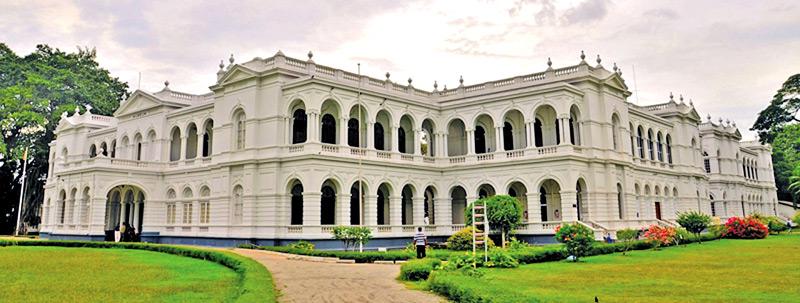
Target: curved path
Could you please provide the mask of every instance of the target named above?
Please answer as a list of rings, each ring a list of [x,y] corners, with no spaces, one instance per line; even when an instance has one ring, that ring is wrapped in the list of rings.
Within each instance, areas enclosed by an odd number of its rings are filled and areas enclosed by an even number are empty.
[[[280,292],[279,302],[287,303],[324,302],[387,302],[408,303],[412,302],[431,303],[445,302],[445,300],[433,294],[420,291],[410,290],[395,279],[399,274],[399,265],[389,264],[346,264],[323,262],[317,262],[289,259],[288,255],[261,250],[233,249],[237,253],[252,258],[267,267],[272,274],[277,288]]]

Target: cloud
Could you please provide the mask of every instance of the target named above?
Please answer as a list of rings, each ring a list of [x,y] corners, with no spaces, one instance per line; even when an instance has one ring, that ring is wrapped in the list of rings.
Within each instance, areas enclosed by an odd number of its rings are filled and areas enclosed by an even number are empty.
[[[800,27],[800,7],[792,1],[774,1],[756,6],[747,1],[705,2],[682,0],[663,2],[624,0],[607,1],[601,0],[467,0],[455,2],[432,0],[393,1],[341,0],[328,1],[246,0],[231,2],[195,1],[185,3],[157,1],[62,1],[47,3],[12,0],[0,2],[0,38],[21,56],[31,51],[41,42],[70,51],[77,45],[96,47],[101,65],[136,89],[141,71],[143,90],[159,90],[166,79],[173,89],[203,94],[214,83],[218,62],[233,53],[238,63],[257,56],[269,57],[281,48],[285,54],[303,59],[309,50],[314,50],[316,63],[354,71],[358,62],[362,63],[362,73],[378,78],[390,71],[392,80],[403,83],[411,76],[416,87],[431,89],[435,79],[440,86],[457,87],[459,75],[464,75],[466,85],[545,70],[548,56],[556,67],[577,64],[582,49],[590,59],[601,53],[605,67],[617,62],[635,95],[628,100],[645,104],[665,102],[670,91],[693,99],[700,114],[735,119],[747,139],[754,135],[746,130],[784,80],[800,66],[800,46],[796,29]]]

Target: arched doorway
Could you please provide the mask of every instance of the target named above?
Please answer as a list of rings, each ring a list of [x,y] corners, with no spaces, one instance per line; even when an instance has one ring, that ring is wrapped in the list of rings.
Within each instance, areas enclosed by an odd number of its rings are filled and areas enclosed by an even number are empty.
[[[433,186],[429,186],[425,189],[424,198],[424,216],[423,223],[426,225],[435,225],[435,210],[434,203],[436,192],[435,188]]]
[[[401,191],[402,219],[401,225],[409,225],[413,224],[413,215],[414,203],[413,204],[414,195],[413,197],[414,189],[411,185],[405,185]]]
[[[107,195],[105,222],[106,241],[114,241],[114,231],[118,229],[122,224],[127,223],[131,227],[135,228],[136,234],[141,233],[143,226],[145,201],[146,201],[144,192],[141,188],[131,185],[121,185],[110,189]]]
[[[495,190],[493,186],[489,184],[483,184],[479,186],[478,191],[478,196],[480,199],[490,197],[495,195],[496,194]]]
[[[364,220],[364,214],[362,210],[365,202],[366,187],[364,182],[354,182],[351,187],[350,192],[350,225],[361,225]]]
[[[452,222],[454,224],[465,224],[465,209],[467,204],[466,197],[466,192],[462,186],[456,186],[451,190],[450,194],[451,198]]]
[[[523,222],[528,222],[528,216],[527,189],[523,183],[519,182],[514,182],[508,186],[508,195],[517,199],[520,203],[523,210]]]
[[[377,225],[388,225],[390,221],[389,202],[389,198],[391,194],[391,189],[388,184],[384,183],[379,186],[377,193],[377,207],[376,211],[377,215]]]
[[[588,219],[588,209],[585,204],[587,199],[586,198],[587,194],[586,189],[586,185],[584,179],[579,179],[576,183],[576,200],[577,216],[579,221]]]
[[[291,187],[290,192],[291,196],[290,225],[303,225],[303,184],[299,181],[294,181]]]
[[[336,190],[334,185],[331,181],[327,181],[323,183],[321,190],[320,211],[320,223],[323,225],[332,225],[336,224],[335,220],[336,202]]]
[[[540,200],[541,222],[555,221],[560,221],[562,217],[560,194],[560,187],[558,183],[551,179],[543,181],[539,188]]]

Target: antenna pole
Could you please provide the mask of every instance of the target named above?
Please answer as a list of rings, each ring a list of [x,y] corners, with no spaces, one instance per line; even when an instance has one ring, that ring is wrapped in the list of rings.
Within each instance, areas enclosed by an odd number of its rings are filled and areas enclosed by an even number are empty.
[[[634,82],[634,91],[636,98],[636,103],[638,106],[639,102],[639,98],[638,87],[636,78],[635,65],[632,64],[632,70]]]

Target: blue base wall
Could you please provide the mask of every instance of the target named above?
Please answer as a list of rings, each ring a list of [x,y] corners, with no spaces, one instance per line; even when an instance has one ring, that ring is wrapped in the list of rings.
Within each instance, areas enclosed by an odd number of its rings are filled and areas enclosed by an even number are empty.
[[[274,239],[240,238],[198,237],[163,236],[158,233],[148,232],[143,232],[141,236],[142,241],[152,243],[208,246],[217,247],[234,247],[241,244],[253,244],[261,246],[284,246],[302,239]],[[367,250],[376,250],[379,248],[405,248],[413,239],[409,237],[397,237],[393,238],[375,238],[369,241],[364,248]],[[61,234],[41,233],[39,238],[56,240],[104,241],[106,235],[67,235]],[[326,250],[342,250],[343,246],[341,241],[329,239],[306,239],[306,241],[313,243],[317,249]],[[518,239],[533,244],[551,244],[555,242],[552,235],[514,235]],[[429,242],[446,242],[447,236],[432,236],[427,238]]]

